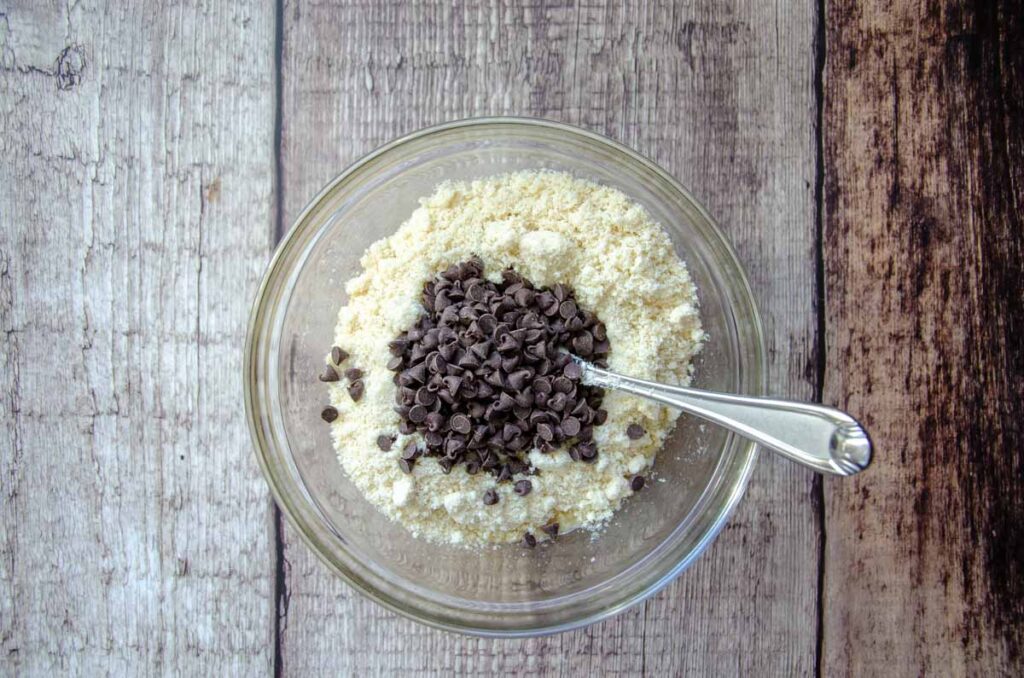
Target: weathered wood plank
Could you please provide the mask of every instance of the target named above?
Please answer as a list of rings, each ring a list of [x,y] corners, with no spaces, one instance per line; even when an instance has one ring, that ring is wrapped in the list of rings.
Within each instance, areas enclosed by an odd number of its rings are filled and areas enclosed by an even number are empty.
[[[481,114],[528,114],[580,124],[622,140],[655,158],[697,192],[730,233],[750,271],[768,326],[772,389],[804,399],[814,396],[816,331],[815,282],[814,3],[711,2],[595,3],[412,3],[394,2],[285,2],[283,69],[283,174],[285,217],[289,222],[312,194],[350,161],[391,138],[429,124]],[[611,621],[578,632],[537,640],[498,642],[458,637],[419,627],[368,603],[330,575],[286,528],[288,607],[281,640],[285,673],[383,674],[400,669],[420,673],[453,670],[476,674],[515,670],[531,674],[667,674],[722,675],[813,672],[819,538],[810,473],[765,457],[739,514],[700,563],[660,597]]]
[[[1020,675],[1024,670],[1024,409],[1024,298],[1021,293],[1024,241],[1021,214],[1024,182],[1023,17],[1018,2],[830,2],[825,99],[825,251],[828,294],[826,400],[863,415],[878,444],[874,467],[854,482],[826,482],[827,545],[823,675]]]
[[[0,13],[0,388],[0,673],[7,675],[256,675],[273,667],[273,552],[268,495],[252,457],[241,409],[241,351],[247,310],[271,246],[273,179],[273,8],[265,4],[148,2],[99,7],[94,3],[5,3]]]

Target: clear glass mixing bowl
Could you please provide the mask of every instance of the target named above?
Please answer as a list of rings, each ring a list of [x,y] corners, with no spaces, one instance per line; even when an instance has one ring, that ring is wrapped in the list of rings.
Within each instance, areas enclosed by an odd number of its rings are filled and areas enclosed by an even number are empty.
[[[339,175],[303,211],[279,247],[265,275],[252,310],[245,349],[245,405],[258,459],[279,506],[310,548],[338,575],[369,597],[395,611],[436,627],[490,636],[521,636],[565,630],[606,618],[655,593],[690,564],[710,543],[743,493],[757,455],[753,443],[684,415],[655,463],[659,481],[628,499],[598,539],[577,531],[535,550],[513,544],[477,552],[419,541],[378,512],[349,481],[335,457],[328,429],[318,415],[326,400],[326,388],[316,379],[332,341],[337,310],[346,300],[343,283],[359,271],[359,258],[369,244],[394,232],[438,182],[448,179],[468,179],[523,169],[551,168],[618,188],[644,206],[665,227],[699,287],[702,321],[710,338],[695,367],[695,387],[749,394],[763,394],[765,375],[762,327],[746,278],[730,246],[707,213],[676,181],[647,159],[604,137],[565,125],[540,120],[495,118],[460,121],[417,132],[376,150]]]

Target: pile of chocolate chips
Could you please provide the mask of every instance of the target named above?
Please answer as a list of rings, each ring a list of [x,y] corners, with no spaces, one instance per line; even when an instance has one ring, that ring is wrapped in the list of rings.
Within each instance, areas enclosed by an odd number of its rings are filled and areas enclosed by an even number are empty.
[[[409,472],[418,456],[435,456],[445,473],[461,463],[471,475],[483,470],[496,475],[499,481],[509,480],[514,474],[533,472],[526,456],[534,447],[547,454],[568,441],[573,460],[593,463],[598,454],[592,428],[605,422],[608,413],[600,408],[604,391],[581,383],[581,368],[570,359],[569,351],[603,367],[610,349],[604,324],[591,312],[580,309],[571,290],[563,285],[538,289],[512,269],[505,270],[498,285],[485,279],[483,262],[477,257],[451,267],[425,285],[421,301],[427,311],[410,330],[389,344],[394,357],[387,366],[395,372],[396,398],[402,433],[421,432],[427,449],[411,444],[402,456],[402,469]]]

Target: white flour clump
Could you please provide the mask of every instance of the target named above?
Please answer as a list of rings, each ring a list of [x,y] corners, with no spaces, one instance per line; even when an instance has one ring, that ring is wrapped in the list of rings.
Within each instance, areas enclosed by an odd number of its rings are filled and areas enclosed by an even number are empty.
[[[468,474],[461,464],[445,475],[434,457],[422,457],[408,475],[397,464],[404,446],[421,436],[399,434],[388,343],[415,323],[424,311],[420,303],[423,284],[448,267],[479,255],[489,278],[497,282],[502,270],[510,266],[538,287],[562,283],[573,288],[579,305],[598,314],[607,327],[610,369],[633,376],[675,384],[689,383],[691,358],[699,351],[704,337],[699,318],[695,286],[667,236],[644,209],[617,190],[556,172],[519,172],[468,182],[442,183],[394,234],[371,245],[361,260],[364,271],[345,285],[349,301],[339,312],[335,343],[351,355],[346,363],[364,371],[365,394],[354,402],[342,382],[331,384],[331,399],[340,416],[331,424],[336,450],[344,470],[371,503],[415,534],[432,541],[474,546],[515,541],[547,524],[558,521],[562,533],[578,528],[596,529],[609,519],[631,490],[630,479],[648,468],[676,420],[671,410],[623,393],[608,392],[603,402],[609,419],[593,430],[599,453],[596,463],[574,462],[563,448],[548,454],[533,449],[528,458],[539,473],[529,477],[533,490],[525,497],[513,493],[513,481],[499,484],[491,473]],[[387,453],[375,445],[379,435],[397,436]],[[500,501],[485,506],[483,494],[493,487]],[[645,431],[634,441],[625,432],[634,423]]]

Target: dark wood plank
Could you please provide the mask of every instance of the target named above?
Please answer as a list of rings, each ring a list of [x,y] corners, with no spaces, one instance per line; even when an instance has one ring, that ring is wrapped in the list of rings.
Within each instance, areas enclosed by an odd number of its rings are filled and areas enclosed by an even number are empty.
[[[393,1],[284,3],[283,101],[283,176],[285,217],[288,222],[326,181],[363,153],[399,135],[433,123],[475,115],[514,114],[546,117],[582,125],[612,136],[652,156],[692,188],[721,220],[747,263],[767,323],[772,390],[795,397],[813,398],[816,379],[815,254],[814,3],[688,2],[413,3]],[[815,662],[819,535],[810,473],[767,457],[762,460],[745,502],[725,533],[693,569],[659,597],[604,624],[551,638],[504,642],[458,637],[419,627],[362,599],[326,571],[286,527],[285,536],[287,614],[282,625],[282,665],[285,673],[385,674],[392,671],[490,673],[512,671],[548,675],[690,674],[695,675],[810,674]]]
[[[70,3],[4,2],[0,19],[0,509],[0,675],[259,675],[273,667],[273,549],[268,491],[254,462],[241,408],[241,352],[249,303],[270,250],[273,149],[273,8],[263,3]]]
[[[1022,195],[1024,181],[1023,19],[1019,2],[838,1],[829,4],[825,107],[825,254],[828,297],[826,399],[863,416],[879,449],[874,467],[853,482],[827,482],[826,598],[823,675],[1020,675],[1024,670],[1024,406],[1024,329]]]

